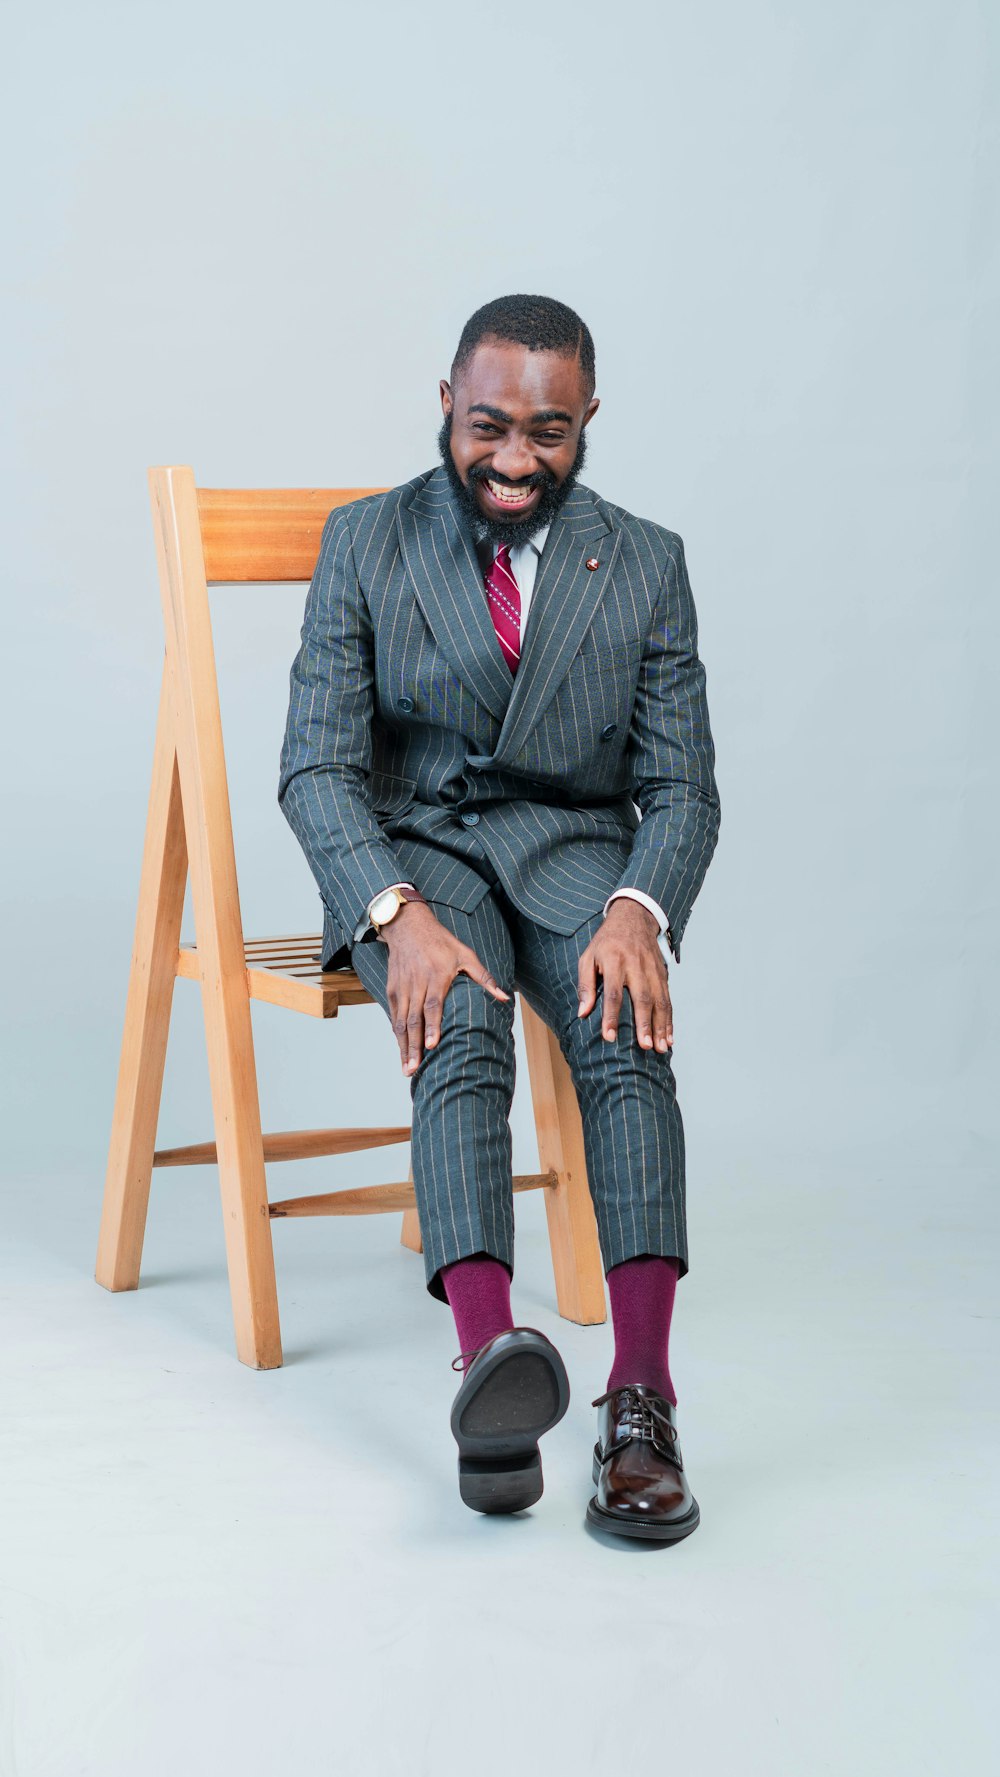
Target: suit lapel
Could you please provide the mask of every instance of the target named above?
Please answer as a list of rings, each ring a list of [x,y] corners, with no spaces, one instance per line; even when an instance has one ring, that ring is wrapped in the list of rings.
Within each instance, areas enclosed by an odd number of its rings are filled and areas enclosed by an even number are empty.
[[[502,724],[495,754],[476,758],[480,765],[512,759],[555,695],[608,587],[622,536],[590,489],[575,487],[552,526],[539,565],[522,642],[520,666],[512,682],[493,627],[475,547],[456,507],[445,469],[439,467],[396,515],[402,555],[423,614],[456,672]],[[600,566],[590,571],[586,561],[596,558]]]
[[[499,764],[511,759],[541,718],[558,689],[604,596],[621,541],[621,533],[614,529],[593,492],[579,486],[571,492],[550,533],[540,561],[522,641],[521,658],[494,757]],[[598,568],[589,570],[586,561],[596,559]]]
[[[403,557],[419,603],[434,636],[460,678],[467,683],[499,721],[503,721],[511,696],[511,674],[503,659],[488,608],[482,575],[473,542],[460,518],[444,467],[435,470],[409,503],[398,510],[397,524]]]

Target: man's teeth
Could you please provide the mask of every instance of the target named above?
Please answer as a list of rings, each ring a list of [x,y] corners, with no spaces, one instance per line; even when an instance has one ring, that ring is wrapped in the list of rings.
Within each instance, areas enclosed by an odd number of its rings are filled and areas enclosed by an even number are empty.
[[[521,489],[513,489],[505,485],[497,483],[491,480],[487,480],[487,485],[495,498],[509,504],[522,504],[530,497],[534,490],[530,487]]]

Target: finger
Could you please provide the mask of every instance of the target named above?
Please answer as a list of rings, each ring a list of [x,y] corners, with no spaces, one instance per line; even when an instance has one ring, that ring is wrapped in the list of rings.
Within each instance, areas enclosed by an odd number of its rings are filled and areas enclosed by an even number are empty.
[[[588,945],[580,958],[578,968],[578,1016],[583,1017],[592,1012],[596,1004],[598,987],[598,972],[592,948]]]
[[[424,1040],[425,1048],[433,1048],[438,1043],[440,1036],[442,1010],[446,991],[446,985],[440,985],[435,981],[431,981],[423,1003],[424,1025]]]
[[[404,1067],[404,1074],[412,1075],[419,1065],[423,1054],[424,1038],[423,991],[411,1001],[408,1010],[406,1024],[408,1051]]]
[[[509,1001],[510,995],[500,988],[495,978],[475,952],[469,947],[462,947],[461,959],[457,966],[459,971],[467,974],[495,998],[502,1001]]]
[[[614,1042],[617,1038],[620,1013],[623,995],[623,983],[620,971],[617,967],[613,970],[604,970],[604,985],[602,1027],[602,1034],[605,1040]]]
[[[649,987],[643,984],[636,986],[630,985],[629,991],[632,1002],[635,1028],[637,1041],[642,1048],[649,1049],[653,1047],[653,996]]]
[[[653,1023],[655,1046],[658,1052],[665,1053],[672,1047],[673,1039],[672,1006],[668,987],[664,984],[662,993],[657,996],[654,1004]]]
[[[392,1028],[399,1047],[402,1066],[405,1072],[409,1051],[407,1019],[408,1009],[408,996],[396,992],[390,1002],[390,1009]]]

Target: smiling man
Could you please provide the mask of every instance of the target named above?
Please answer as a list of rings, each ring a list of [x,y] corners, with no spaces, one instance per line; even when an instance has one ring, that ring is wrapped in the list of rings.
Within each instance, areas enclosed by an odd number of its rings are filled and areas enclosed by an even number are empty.
[[[327,520],[293,672],[278,797],[322,891],[326,966],[349,962],[390,1017],[411,1089],[413,1174],[430,1292],[453,1309],[464,1371],[452,1413],[462,1499],[478,1511],[520,1511],[542,1495],[539,1438],[564,1415],[570,1394],[563,1362],[545,1335],[512,1322],[513,1226],[509,1113],[514,1084],[513,1009],[518,990],[558,1035],[578,1095],[615,1335],[613,1368],[599,1400],[591,1520],[618,1534],[673,1542],[700,1521],[681,1458],[668,1345],[676,1281],[687,1272],[684,1133],[672,1073],[673,1024],[668,973],[718,839],[720,809],[694,606],[680,536],[602,500],[577,481],[596,409],[594,341],[576,313],[550,298],[514,295],[486,304],[466,323],[442,398],[441,466],[388,493],[339,509]]]

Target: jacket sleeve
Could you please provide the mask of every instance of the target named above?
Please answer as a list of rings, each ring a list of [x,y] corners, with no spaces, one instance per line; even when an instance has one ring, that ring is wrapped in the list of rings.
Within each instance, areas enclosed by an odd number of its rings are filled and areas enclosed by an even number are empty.
[[[345,930],[352,933],[366,914],[370,901],[385,887],[405,875],[390,843],[383,837],[369,802],[367,783],[371,764],[374,705],[374,650],[371,617],[358,580],[347,514],[337,509],[327,520],[305,608],[300,647],[291,668],[289,707],[280,764],[278,802],[303,849],[323,897]]]
[[[674,536],[657,603],[653,627],[640,673],[628,745],[633,792],[642,817],[618,888],[640,889],[668,912],[672,954],[679,961],[681,939],[717,843],[721,809],[714,771],[715,755],[706,697],[705,671],[697,651],[697,618],[681,539]]]

